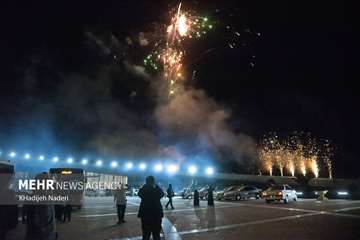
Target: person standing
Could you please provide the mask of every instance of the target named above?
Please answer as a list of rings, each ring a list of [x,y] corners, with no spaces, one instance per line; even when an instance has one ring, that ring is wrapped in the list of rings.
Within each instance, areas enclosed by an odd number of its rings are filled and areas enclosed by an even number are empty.
[[[199,206],[199,193],[197,189],[195,189],[194,194],[194,206],[197,207]]]
[[[27,206],[28,205],[24,204],[22,206],[22,212],[21,210],[22,215],[21,213],[22,217],[22,223],[25,224],[26,223],[27,213]]]
[[[54,206],[55,216],[56,222],[59,223],[63,221],[64,209],[64,205],[62,204],[55,204]]]
[[[57,239],[56,225],[55,220],[55,211],[53,205],[48,205],[42,204],[44,205],[29,205],[27,209],[26,233],[25,240],[53,240]],[[34,178],[37,180],[44,180],[49,179],[48,173],[44,172],[39,174]],[[44,194],[43,190],[35,190],[35,194],[39,195]]]
[[[67,222],[66,221],[66,219],[69,223],[71,221],[72,205],[70,204],[66,204],[63,208],[63,223]],[[56,216],[56,211],[55,214]]]
[[[210,186],[209,185],[208,192],[208,206],[214,206],[213,192],[213,188]]]
[[[126,187],[122,184],[120,188],[115,191],[114,197],[114,201],[116,205],[117,209],[118,220],[117,224],[125,223],[124,216],[125,218],[126,202],[127,204],[126,193]]]
[[[163,211],[161,203],[161,199],[164,195],[164,193],[160,187],[155,183],[155,177],[151,176],[146,177],[146,182],[144,186],[139,190],[138,195],[141,199],[138,215],[139,218],[141,218],[142,232],[142,240],[149,240],[151,235],[153,236],[153,240],[160,240],[161,225],[163,216]]]
[[[167,210],[170,203],[170,205],[172,210],[174,209],[172,201],[172,199],[174,196],[175,195],[171,184],[169,184],[169,186],[167,190],[167,195],[168,199],[169,199],[167,204],[165,206]]]
[[[16,198],[14,192],[10,190],[10,186],[11,180],[14,174],[14,170],[12,165],[7,163],[2,166],[0,164],[0,203],[1,201],[0,208],[0,238],[1,240],[5,239],[9,232],[17,227],[18,223],[18,212],[19,210],[16,204]]]

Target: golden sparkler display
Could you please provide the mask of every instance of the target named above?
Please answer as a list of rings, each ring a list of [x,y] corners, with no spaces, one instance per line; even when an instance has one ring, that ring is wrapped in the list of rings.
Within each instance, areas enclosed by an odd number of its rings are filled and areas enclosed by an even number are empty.
[[[259,152],[259,158],[261,165],[261,169],[271,175],[273,175],[274,169],[278,169],[282,177],[285,169],[291,176],[295,176],[296,172],[298,172],[305,177],[310,172],[315,178],[319,177],[320,169],[319,162],[323,162],[328,172],[328,177],[332,179],[332,163],[331,159],[333,156],[333,152],[328,141],[326,141],[324,145],[319,143],[308,134],[301,134],[295,133],[290,137],[283,139],[279,138],[275,132],[265,136],[261,142]]]

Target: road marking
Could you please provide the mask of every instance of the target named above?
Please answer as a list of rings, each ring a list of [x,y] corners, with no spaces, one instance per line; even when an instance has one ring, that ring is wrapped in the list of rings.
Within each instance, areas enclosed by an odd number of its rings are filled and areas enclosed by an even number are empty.
[[[178,232],[176,233],[180,236],[185,235],[196,234],[200,233],[216,231],[241,227],[253,225],[257,225],[267,223],[269,223],[281,221],[295,219],[317,215],[321,214],[319,213],[307,213],[305,214],[297,215],[282,217],[267,219],[263,220],[259,220],[243,223],[227,225],[219,226],[210,228],[206,228],[187,230]],[[113,240],[140,240],[143,238],[140,236],[136,236],[136,237],[117,239],[110,239]],[[165,238],[170,240],[177,239],[178,238]]]
[[[239,203],[240,206],[248,206],[258,208],[276,209],[280,209],[284,210],[293,211],[304,212],[313,213],[320,212],[316,210],[304,209],[300,208],[284,207],[280,207],[264,205],[249,204]]]
[[[360,206],[356,206],[358,207],[353,207],[345,208],[334,210],[334,212],[339,212],[348,211],[360,209]]]
[[[130,202],[132,201],[127,201],[127,204],[134,206],[140,206],[140,203]]]
[[[182,239],[176,228],[171,222],[168,218],[164,217],[162,221],[162,225],[163,233],[165,237],[165,239],[170,240],[180,240]]]
[[[117,216],[117,213],[110,213],[106,214],[93,214],[85,215],[73,216],[76,217],[86,218],[99,217],[116,216]],[[179,212],[194,211],[195,208],[185,208],[187,209],[180,209],[170,210],[166,210],[164,211],[165,215],[167,213]],[[231,208],[236,207],[233,205],[229,205],[231,206],[222,206],[216,207],[216,209],[227,208]],[[129,212],[124,215],[136,215],[139,213],[137,212]],[[196,208],[197,209],[206,209],[209,207],[198,207],[200,208]]]
[[[182,236],[182,235],[186,235],[202,233],[216,231],[230,229],[249,226],[262,224],[266,223],[270,223],[288,220],[296,219],[313,216],[325,214],[328,215],[334,215],[339,216],[337,215],[343,216],[343,214],[340,214],[322,211],[317,211],[309,213],[301,214],[300,214],[289,216],[274,218],[269,219],[252,221],[243,223],[227,225],[213,227],[211,228],[205,228],[188,230],[177,232],[177,235]],[[132,238],[125,238],[119,240],[139,240],[143,239],[139,236]],[[348,215],[351,217],[360,217],[360,216],[355,216],[355,215],[346,214],[347,217],[349,217]],[[179,239],[177,238],[165,238],[168,239]]]
[[[229,208],[238,206],[247,207],[261,208],[270,209],[277,209],[291,211],[303,212],[308,213],[314,213],[330,215],[336,216],[347,217],[356,218],[360,218],[360,216],[351,214],[346,214],[340,213],[338,212],[356,209],[360,208],[360,207],[349,208],[345,208],[332,211],[334,212],[328,211],[315,210],[299,208],[285,207],[281,207],[266,205],[262,205],[246,203],[226,202],[220,202],[216,201],[217,204],[221,204],[226,206],[219,206],[215,208],[219,209],[224,208]],[[117,216],[117,214],[115,213],[109,213],[107,214],[94,214],[75,216],[78,217],[85,218],[100,217]],[[184,208],[186,209],[165,210],[164,213],[179,212],[194,211],[194,208]],[[136,212],[130,212],[125,214],[126,215],[135,215],[138,213]],[[201,208],[196,208],[199,209],[207,209],[207,207],[199,207]],[[131,202],[130,203],[137,206],[138,206],[137,203]]]
[[[184,235],[202,233],[207,232],[216,231],[234,228],[246,226],[263,224],[265,223],[269,223],[287,220],[293,219],[297,219],[310,216],[319,215],[319,213],[307,213],[305,214],[297,215],[282,217],[267,219],[263,220],[259,220],[243,223],[227,225],[219,226],[211,228],[206,228],[198,229],[183,231],[179,232],[180,235]]]
[[[294,211],[312,213],[324,214],[328,215],[345,217],[356,218],[360,218],[360,216],[351,214],[347,214],[337,213],[337,211],[335,209],[334,212],[328,211],[314,210],[298,208],[279,207],[264,205],[249,204],[239,203],[233,203],[236,204],[239,206],[248,206],[258,208],[277,209],[283,210]],[[338,209],[340,210],[339,212],[343,209]],[[352,209],[350,208],[345,208],[348,209]],[[356,207],[359,208],[360,208],[360,207]]]
[[[338,216],[343,217],[356,218],[360,218],[360,216],[351,214],[338,213],[330,212],[325,212],[323,213],[327,215]]]
[[[167,240],[182,240],[182,239],[176,228],[167,217],[166,219],[166,217],[162,219],[162,233],[163,237]],[[123,238],[113,238],[109,240],[141,240],[142,238],[142,236],[135,236],[137,237]]]

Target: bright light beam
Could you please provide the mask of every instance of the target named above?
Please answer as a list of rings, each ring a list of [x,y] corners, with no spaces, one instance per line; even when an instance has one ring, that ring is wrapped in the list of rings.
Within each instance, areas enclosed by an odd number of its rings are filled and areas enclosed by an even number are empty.
[[[126,163],[125,167],[127,168],[125,169],[129,169],[128,170],[133,168],[133,163],[129,162],[127,163]]]
[[[192,175],[196,174],[197,172],[197,167],[194,165],[193,165],[188,168],[188,172]]]
[[[167,170],[169,174],[175,174],[179,169],[178,165],[172,164],[171,164],[167,166]]]
[[[146,164],[145,163],[141,163],[139,166],[140,170],[145,170],[146,168]]]
[[[102,160],[97,160],[96,163],[97,168],[98,167],[102,166],[103,163]]]
[[[10,157],[14,158],[16,156],[16,152],[12,151],[9,155]]]
[[[214,169],[211,167],[207,167],[205,171],[206,175],[213,175],[214,173]]]
[[[163,168],[162,164],[156,164],[154,167],[154,171],[157,172],[159,172],[163,170]]]

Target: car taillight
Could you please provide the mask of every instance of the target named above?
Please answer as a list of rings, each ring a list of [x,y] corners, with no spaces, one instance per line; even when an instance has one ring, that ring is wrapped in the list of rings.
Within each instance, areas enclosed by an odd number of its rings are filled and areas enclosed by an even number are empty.
[[[280,195],[284,194],[281,192],[276,193],[279,195]]]

